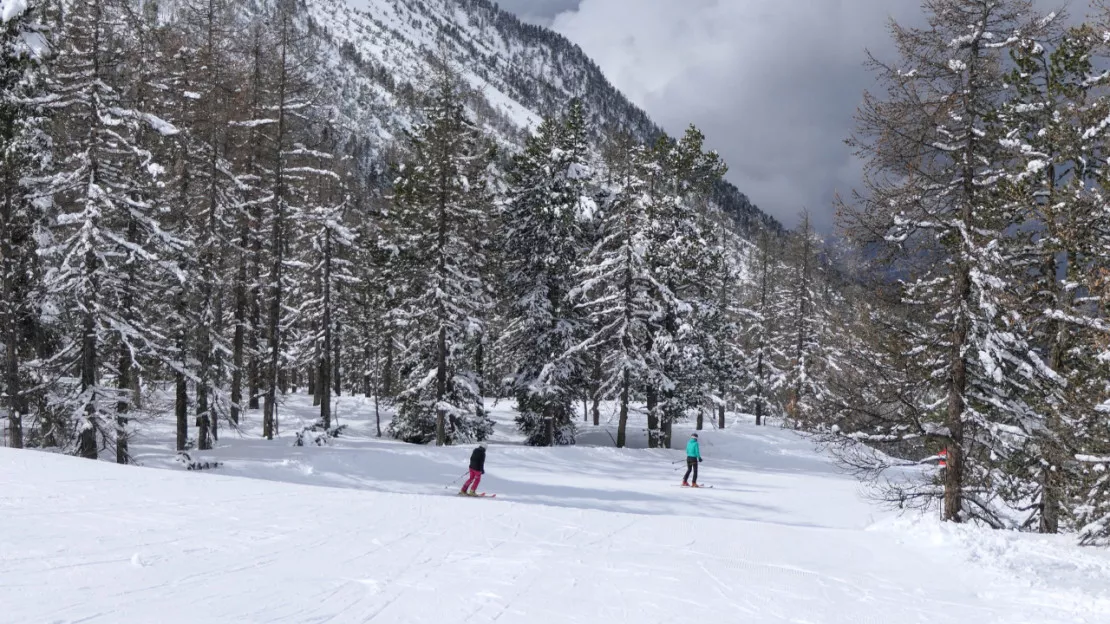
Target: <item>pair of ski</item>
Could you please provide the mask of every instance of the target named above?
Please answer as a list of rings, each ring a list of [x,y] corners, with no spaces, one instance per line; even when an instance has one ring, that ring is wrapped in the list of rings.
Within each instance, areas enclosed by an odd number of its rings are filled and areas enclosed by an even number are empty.
[[[682,485],[678,486],[681,487],[691,489],[702,489],[707,488],[712,489],[713,487],[712,485],[708,485],[700,484],[696,487],[689,485],[682,484]]]
[[[472,498],[487,497],[491,498],[496,497],[496,494],[492,494],[484,492],[480,492],[473,495],[458,493],[457,496],[461,497]]]

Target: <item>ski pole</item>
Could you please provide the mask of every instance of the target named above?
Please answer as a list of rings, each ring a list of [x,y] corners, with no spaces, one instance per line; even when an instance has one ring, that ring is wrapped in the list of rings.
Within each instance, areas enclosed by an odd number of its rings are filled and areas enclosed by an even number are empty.
[[[468,473],[464,473],[455,479],[443,489],[447,489],[451,487],[455,484],[461,479],[466,476],[470,473],[466,472]]]

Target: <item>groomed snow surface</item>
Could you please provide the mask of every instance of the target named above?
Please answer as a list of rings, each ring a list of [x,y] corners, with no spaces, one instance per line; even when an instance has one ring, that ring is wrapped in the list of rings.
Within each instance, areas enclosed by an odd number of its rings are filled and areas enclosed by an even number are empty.
[[[258,440],[258,415],[252,412],[241,435],[225,430],[217,449],[192,458],[225,463],[217,469],[190,473],[174,460],[169,419],[148,424],[135,449],[144,469],[42,453],[0,449],[0,623],[369,623],[788,623],[801,624],[1006,623],[1110,623],[1110,554],[1075,547],[1071,538],[1007,534],[941,524],[934,518],[901,518],[866,501],[853,481],[797,434],[775,427],[757,427],[744,416],[731,417],[727,430],[703,430],[701,480],[714,489],[681,489],[682,450],[611,449],[612,423],[583,429],[577,448],[524,448],[512,428],[509,403],[493,406],[499,424],[480,490],[498,493],[494,500],[454,496],[473,447],[416,447],[374,437],[373,409],[361,398],[342,397],[337,409],[350,434],[324,447],[293,447],[294,432],[313,418],[307,397],[290,397],[284,407],[280,440]],[[643,447],[642,420],[636,420],[634,442]],[[677,430],[675,446],[685,442],[690,426]]]

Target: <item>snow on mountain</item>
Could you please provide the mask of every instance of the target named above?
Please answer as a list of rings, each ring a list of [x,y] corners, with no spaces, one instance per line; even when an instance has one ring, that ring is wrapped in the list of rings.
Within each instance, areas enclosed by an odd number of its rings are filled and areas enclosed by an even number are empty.
[[[428,81],[436,58],[445,58],[477,92],[469,107],[485,126],[508,147],[519,147],[528,129],[536,127],[544,116],[561,112],[574,96],[583,99],[600,133],[624,130],[643,140],[651,140],[662,131],[646,114],[612,86],[595,63],[576,45],[549,29],[523,22],[488,0],[360,0],[353,5],[346,0],[305,0],[305,21],[328,68],[320,83],[335,91],[343,114],[365,139],[365,149],[371,153],[382,148],[413,120],[414,92]],[[780,231],[781,225],[760,211],[733,185],[724,181],[717,189],[716,200],[733,215],[742,231],[750,233],[763,226]]]
[[[733,416],[728,429],[703,431],[702,481],[716,487],[697,491],[679,487],[681,451],[608,448],[608,426],[586,426],[576,448],[521,447],[505,404],[492,406],[501,432],[490,447],[481,489],[499,493],[496,499],[460,499],[452,482],[466,468],[470,447],[425,447],[374,438],[373,410],[358,397],[340,399],[347,433],[326,446],[291,447],[299,420],[312,420],[311,396],[295,395],[284,405],[285,434],[270,443],[257,437],[258,413],[250,413],[243,438],[229,433],[203,459],[224,462],[215,470],[187,473],[173,460],[171,423],[136,442],[142,463],[170,470],[126,467],[34,451],[0,450],[0,623],[44,622],[138,624],[370,622],[543,624],[573,622],[637,623],[714,622],[839,624],[965,622],[980,624],[1096,624],[1110,612],[1110,559],[1105,552],[1079,549],[1066,537],[1004,533],[890,515],[856,496],[856,484],[793,432]]]

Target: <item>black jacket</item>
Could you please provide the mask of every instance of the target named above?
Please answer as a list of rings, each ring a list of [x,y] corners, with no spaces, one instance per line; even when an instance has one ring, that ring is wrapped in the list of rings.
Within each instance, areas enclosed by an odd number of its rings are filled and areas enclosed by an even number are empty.
[[[478,471],[484,474],[485,449],[481,447],[477,447],[473,452],[470,459],[470,469]]]

